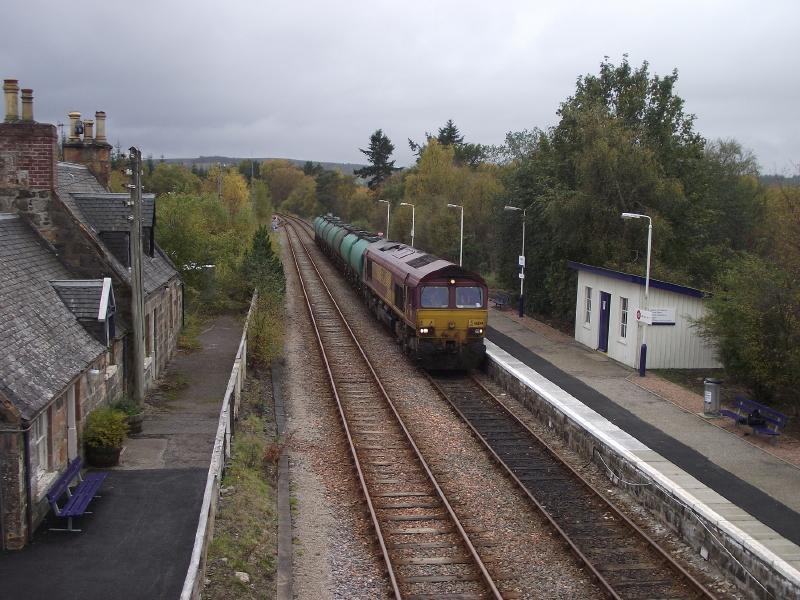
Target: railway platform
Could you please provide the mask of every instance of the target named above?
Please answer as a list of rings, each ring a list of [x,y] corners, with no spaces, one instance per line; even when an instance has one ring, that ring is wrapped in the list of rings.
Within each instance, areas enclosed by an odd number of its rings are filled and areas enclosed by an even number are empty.
[[[734,542],[754,541],[769,562],[771,556],[792,579],[800,580],[800,469],[790,461],[799,453],[785,451],[794,441],[787,439],[775,444],[763,444],[726,429],[724,420],[709,420],[691,409],[702,406],[702,398],[687,398],[688,391],[652,376],[645,377],[646,383],[631,369],[579,344],[573,338],[536,321],[492,309],[489,316],[487,349],[492,359],[506,365],[520,380],[539,381],[553,390],[552,396],[562,412],[573,413],[597,438],[625,449],[632,459],[653,472],[678,495],[704,507],[718,523],[729,526]]]
[[[146,413],[142,433],[128,439],[118,467],[113,468],[90,507],[92,514],[76,520],[75,525],[83,530],[75,533],[49,531],[48,526],[60,527],[51,514],[37,531],[31,544],[19,551],[0,553],[0,598],[42,600],[57,597],[84,600],[178,598],[182,589],[192,551],[222,399],[241,335],[241,325],[234,317],[222,316],[208,324],[200,337],[202,348],[194,352],[177,354],[170,363],[168,377],[187,383],[162,398],[147,398],[157,408]]]

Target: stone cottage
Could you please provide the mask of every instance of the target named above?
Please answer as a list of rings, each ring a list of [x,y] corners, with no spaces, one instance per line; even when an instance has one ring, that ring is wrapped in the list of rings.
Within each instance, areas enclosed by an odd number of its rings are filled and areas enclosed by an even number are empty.
[[[110,194],[104,186],[110,178],[110,147],[105,138],[105,113],[97,112],[94,120],[80,121],[80,113],[70,113],[70,135],[63,148],[66,162],[57,162],[57,133],[54,125],[34,122],[32,90],[22,89],[20,114],[17,80],[4,80],[5,122],[0,123],[0,315],[0,497],[0,538],[3,548],[18,548],[25,544],[49,509],[44,496],[50,484],[81,449],[82,422],[95,407],[121,399],[133,374],[128,359],[133,355],[129,333],[131,293],[129,268],[128,194]],[[149,385],[160,375],[176,349],[183,308],[183,287],[177,271],[155,242],[155,198],[147,196],[144,208],[143,270],[145,299],[145,380]]]

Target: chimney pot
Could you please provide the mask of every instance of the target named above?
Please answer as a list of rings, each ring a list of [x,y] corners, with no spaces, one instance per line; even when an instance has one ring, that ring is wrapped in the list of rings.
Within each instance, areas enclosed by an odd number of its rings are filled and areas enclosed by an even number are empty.
[[[22,120],[28,122],[33,122],[33,89],[21,89],[22,111]]]
[[[90,119],[83,120],[84,130],[84,142],[88,143],[92,142],[94,137],[93,133],[94,121]]]
[[[5,98],[5,122],[16,122],[19,118],[18,94],[19,90],[18,80],[14,79],[5,79],[4,82],[3,87]]]
[[[74,111],[67,114],[70,120],[69,139],[70,142],[75,142],[80,141],[80,136],[77,130],[77,126],[81,116],[80,112]]]
[[[99,142],[106,142],[106,113],[103,111],[96,111],[95,116],[96,125],[95,136],[95,140]]]

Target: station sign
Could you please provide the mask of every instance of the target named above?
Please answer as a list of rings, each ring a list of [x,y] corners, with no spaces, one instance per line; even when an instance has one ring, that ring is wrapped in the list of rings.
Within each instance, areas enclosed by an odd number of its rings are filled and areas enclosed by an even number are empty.
[[[636,320],[641,323],[649,325],[653,325],[653,316],[652,311],[640,309],[637,309],[636,314]]]
[[[652,314],[652,320],[653,324],[670,325],[675,325],[675,308],[654,308],[649,310]]]

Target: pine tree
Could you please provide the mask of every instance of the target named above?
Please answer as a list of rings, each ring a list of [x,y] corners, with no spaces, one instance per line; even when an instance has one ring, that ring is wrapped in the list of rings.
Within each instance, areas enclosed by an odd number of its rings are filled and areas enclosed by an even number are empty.
[[[378,129],[371,136],[368,150],[358,149],[368,157],[370,165],[354,171],[356,176],[368,179],[368,187],[373,190],[389,177],[394,171],[399,170],[394,166],[395,160],[388,161],[394,149],[393,145],[387,136],[383,134],[382,130]]]
[[[254,234],[251,248],[246,254],[242,263],[242,273],[249,286],[260,290],[267,289],[282,292],[285,288],[285,280],[281,262],[279,258],[273,251],[267,225],[261,225]]]

